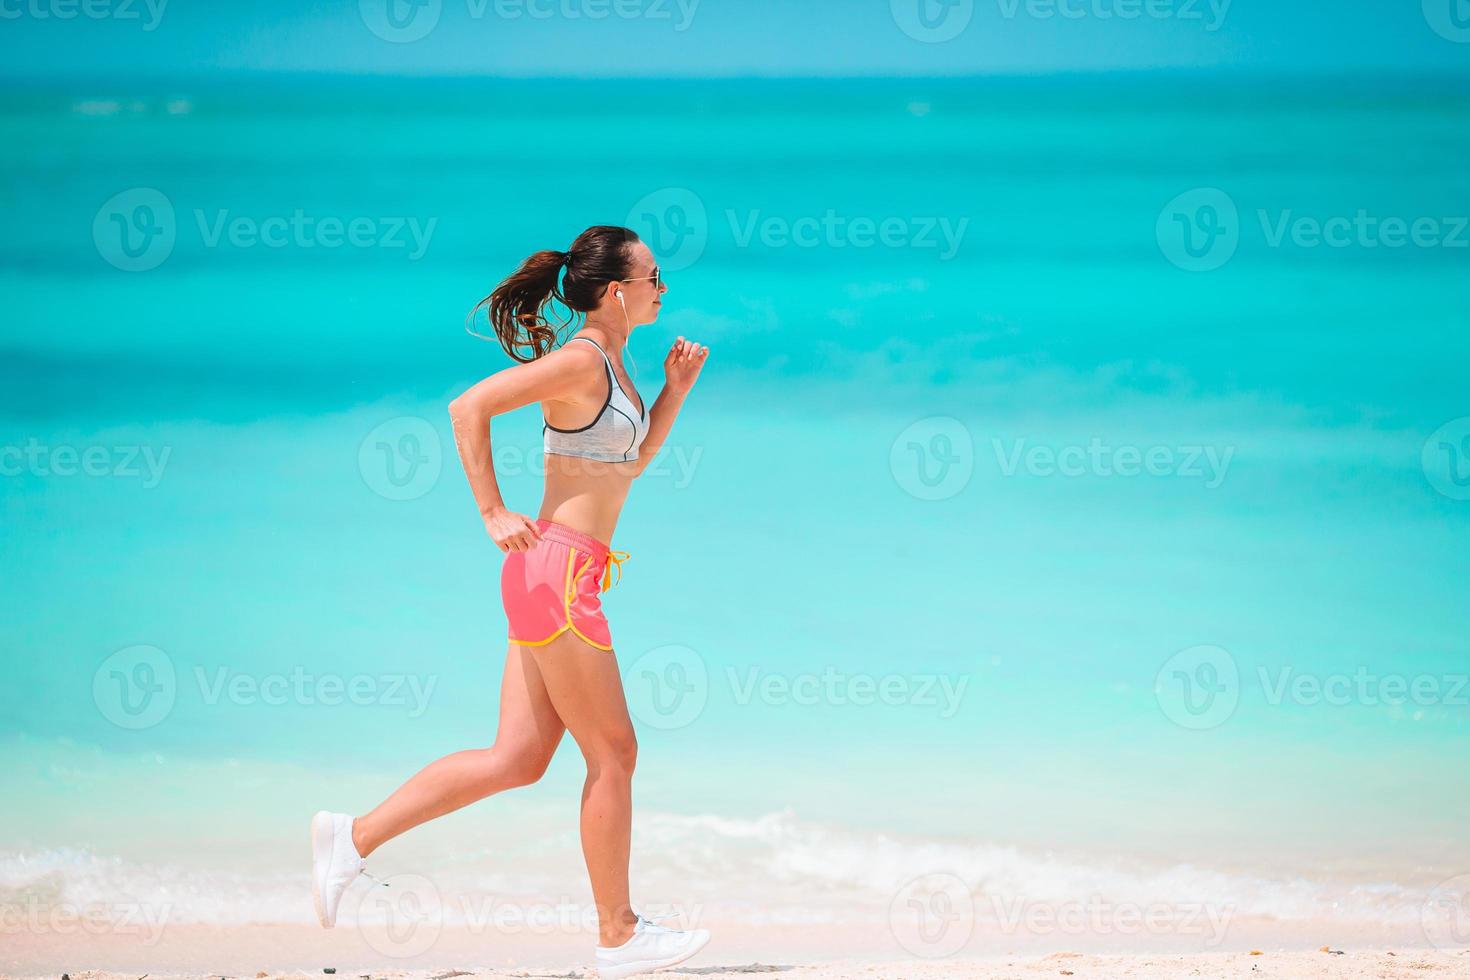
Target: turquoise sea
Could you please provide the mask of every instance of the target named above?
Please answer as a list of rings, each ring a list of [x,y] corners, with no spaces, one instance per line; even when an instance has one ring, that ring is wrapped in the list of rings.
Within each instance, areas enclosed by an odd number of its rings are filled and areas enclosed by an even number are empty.
[[[1157,75],[879,81],[455,82],[288,79],[9,88],[0,99],[3,517],[0,898],[173,902],[179,923],[311,922],[301,850],[312,810],[368,808],[430,758],[492,740],[505,631],[498,595],[499,555],[483,533],[449,439],[447,399],[510,361],[463,329],[468,309],[531,250],[563,247],[589,223],[630,223],[651,242],[671,280],[663,317],[630,343],[637,388],[652,403],[666,346],[680,333],[710,345],[709,363],[659,464],[636,485],[613,545],[633,554],[605,602],[640,735],[634,897],[699,896],[723,916],[883,918],[914,876],[949,874],[973,890],[1051,900],[1094,893],[1134,903],[1211,901],[1274,919],[1415,923],[1435,886],[1469,871],[1470,583],[1470,89],[1422,79],[1329,80]],[[464,891],[583,894],[574,822],[582,760],[568,740],[545,782],[483,803],[380,852],[388,870],[437,868]],[[493,426],[507,499],[535,513],[540,422],[530,409]]]

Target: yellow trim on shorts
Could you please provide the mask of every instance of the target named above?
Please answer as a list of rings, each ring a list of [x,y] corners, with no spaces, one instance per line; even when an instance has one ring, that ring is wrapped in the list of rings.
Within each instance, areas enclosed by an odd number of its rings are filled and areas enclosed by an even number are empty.
[[[570,607],[574,594],[574,584],[594,560],[590,555],[574,575],[572,568],[577,551],[569,547],[567,574],[564,589],[564,610],[565,624],[548,637],[540,641],[523,641],[509,636],[510,642],[523,646],[536,647],[547,645],[569,630],[582,640],[594,648],[605,651],[611,651],[614,647],[595,642],[579,631],[572,622]]]

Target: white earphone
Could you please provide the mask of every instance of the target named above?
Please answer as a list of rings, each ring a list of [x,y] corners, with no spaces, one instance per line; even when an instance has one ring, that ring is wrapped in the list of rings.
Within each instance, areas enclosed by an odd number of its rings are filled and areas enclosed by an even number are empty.
[[[626,306],[621,290],[617,290],[619,291],[615,291],[615,296],[623,308],[626,309]]]

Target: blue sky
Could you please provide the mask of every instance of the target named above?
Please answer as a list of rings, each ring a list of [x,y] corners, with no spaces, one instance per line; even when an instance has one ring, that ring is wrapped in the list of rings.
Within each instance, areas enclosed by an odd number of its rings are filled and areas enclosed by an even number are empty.
[[[149,77],[208,74],[219,70],[431,75],[688,77],[746,75],[782,76],[925,75],[1201,68],[1262,72],[1463,71],[1470,67],[1470,7],[1465,0],[1363,0],[1349,4],[1319,0],[633,0],[266,0],[248,4],[206,3],[201,0],[89,0],[3,0],[0,4],[0,72],[12,76]]]

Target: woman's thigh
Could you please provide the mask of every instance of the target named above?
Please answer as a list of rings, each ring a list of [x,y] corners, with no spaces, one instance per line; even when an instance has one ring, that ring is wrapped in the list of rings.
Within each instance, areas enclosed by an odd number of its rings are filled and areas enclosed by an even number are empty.
[[[530,648],[513,643],[508,646],[501,688],[499,718],[495,743],[496,750],[537,761],[543,769],[554,754],[566,728],[550,696],[539,665]]]
[[[634,734],[616,657],[611,651],[597,649],[569,632],[543,646],[531,648],[551,702],[562,722],[589,759],[625,757],[635,749]]]

